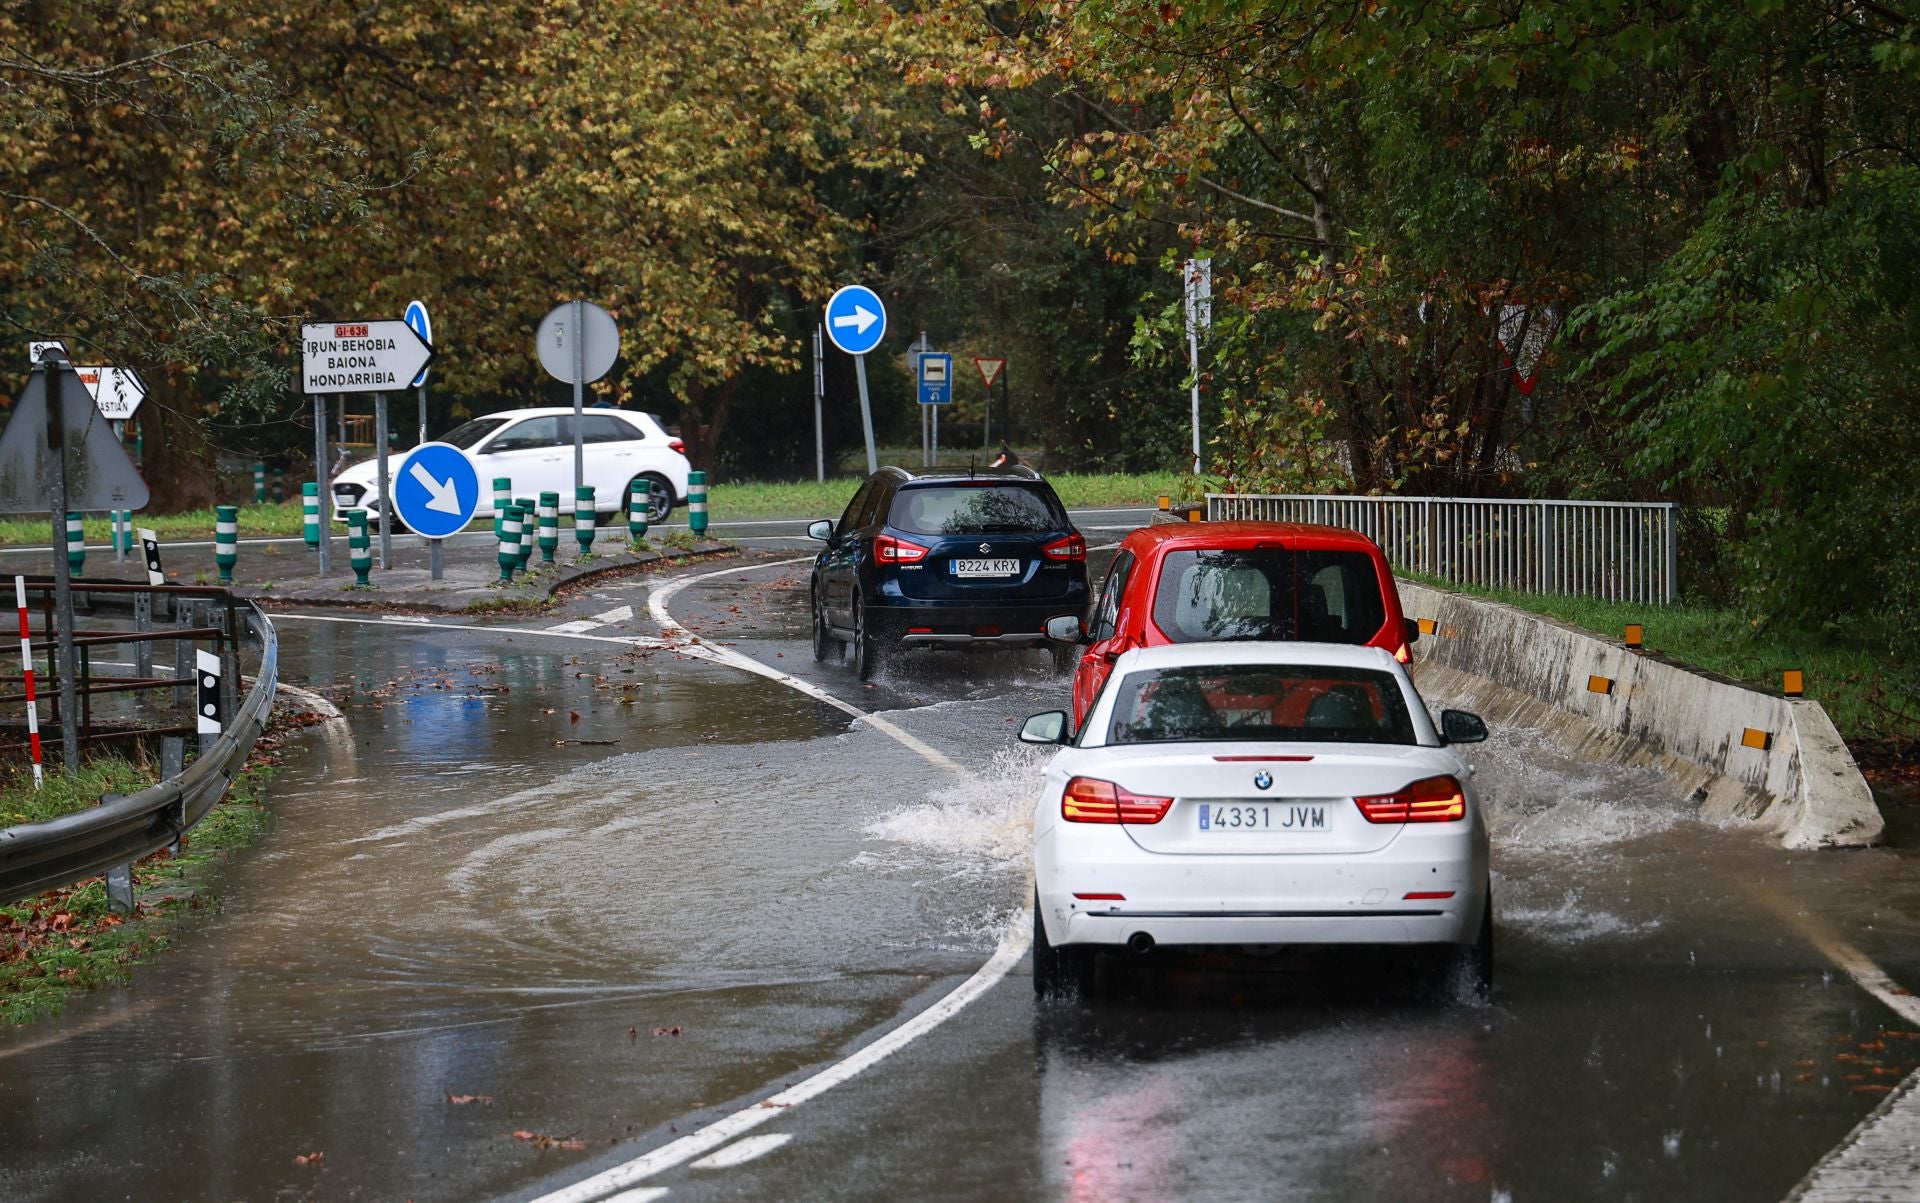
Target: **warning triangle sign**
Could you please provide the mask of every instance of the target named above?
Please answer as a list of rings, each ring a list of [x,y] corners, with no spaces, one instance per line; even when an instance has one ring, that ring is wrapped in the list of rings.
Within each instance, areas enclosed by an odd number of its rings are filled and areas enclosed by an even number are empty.
[[[54,506],[56,450],[50,446],[48,383],[50,376],[58,379],[68,511],[142,510],[149,502],[150,492],[77,373],[63,365],[44,364],[35,368],[0,437],[0,513],[50,514]]]
[[[1004,368],[1007,361],[1004,357],[974,357],[974,361],[985,386],[990,390],[993,386],[996,379]]]

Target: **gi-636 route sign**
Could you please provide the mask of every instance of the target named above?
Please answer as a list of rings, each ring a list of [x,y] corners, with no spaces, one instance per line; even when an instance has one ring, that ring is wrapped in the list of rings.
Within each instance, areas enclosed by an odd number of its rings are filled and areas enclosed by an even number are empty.
[[[398,391],[409,387],[433,357],[433,348],[402,320],[377,321],[308,323],[302,327],[303,392],[310,394]]]

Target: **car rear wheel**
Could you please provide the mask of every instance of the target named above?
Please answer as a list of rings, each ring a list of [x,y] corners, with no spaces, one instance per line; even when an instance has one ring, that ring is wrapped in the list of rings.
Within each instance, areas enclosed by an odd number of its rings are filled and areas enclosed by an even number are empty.
[[[812,596],[812,641],[813,659],[817,662],[823,662],[832,658],[836,650],[837,643],[827,627],[821,602],[816,590]]]
[[[1093,949],[1080,946],[1055,947],[1048,942],[1037,893],[1033,905],[1033,929],[1031,948],[1033,985],[1036,996],[1042,998],[1091,994],[1093,981]]]
[[[624,520],[627,498],[631,496],[634,482],[640,482],[646,491],[648,500],[648,521],[650,525],[656,525],[667,520],[674,506],[674,493],[671,483],[661,474],[648,472],[639,475],[630,481],[626,491],[622,494],[620,511]]]
[[[856,598],[853,610],[853,639],[852,652],[857,678],[863,681],[869,680],[880,667],[883,657],[878,639],[869,627],[865,605]]]
[[[1460,948],[1453,958],[1450,967],[1449,982],[1458,984],[1478,998],[1487,998],[1491,991],[1494,967],[1493,898],[1489,884],[1479,932],[1474,942]]]

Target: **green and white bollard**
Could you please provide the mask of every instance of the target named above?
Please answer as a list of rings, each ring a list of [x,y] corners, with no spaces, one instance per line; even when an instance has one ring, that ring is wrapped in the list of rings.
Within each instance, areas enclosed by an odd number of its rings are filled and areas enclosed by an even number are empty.
[[[321,538],[321,524],[319,486],[318,482],[303,482],[302,487],[303,521],[303,536],[306,547],[310,550],[318,549]]]
[[[85,561],[84,530],[83,514],[70,512],[66,516],[66,554],[72,578],[82,577]]]
[[[263,461],[256,461],[253,467],[253,486],[254,494],[253,499],[256,504],[264,503],[267,498],[266,473],[266,467]]]
[[[518,567],[523,573],[527,570],[534,550],[537,519],[536,503],[530,499],[520,499],[514,505],[522,524],[522,531],[518,559]]]
[[[593,486],[578,486],[576,490],[574,518],[574,533],[580,548],[580,558],[592,558],[592,545],[596,534],[595,491]]]
[[[539,501],[538,514],[538,541],[544,565],[555,563],[555,553],[559,544],[558,525],[558,514],[559,494],[555,492],[541,492]]]
[[[498,477],[492,479],[493,497],[493,506],[496,516],[496,534],[500,534],[499,516],[506,505],[511,501],[512,486],[511,477]]]
[[[221,584],[231,584],[233,580],[233,571],[237,561],[237,524],[238,507],[229,505],[216,506],[215,557]]]
[[[695,537],[704,536],[708,526],[707,503],[707,476],[703,470],[695,470],[689,473],[688,502],[688,518],[690,530]]]
[[[498,520],[500,535],[497,557],[501,575],[499,583],[506,584],[511,582],[514,569],[519,565],[522,527],[516,507],[507,502],[499,509]]]
[[[285,473],[283,468],[275,467],[273,473],[272,500],[277,503],[285,501]]]
[[[356,586],[365,587],[370,585],[369,574],[373,565],[368,514],[364,509],[355,509],[347,512],[350,566],[356,575]]]
[[[648,483],[643,479],[637,478],[629,483],[629,495],[627,501],[627,522],[631,542],[636,545],[643,543],[648,531],[649,497]]]

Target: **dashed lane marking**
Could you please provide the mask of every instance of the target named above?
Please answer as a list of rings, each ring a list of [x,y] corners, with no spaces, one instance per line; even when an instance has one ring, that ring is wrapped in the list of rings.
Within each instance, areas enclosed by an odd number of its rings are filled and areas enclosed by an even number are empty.
[[[771,1133],[744,1138],[690,1164],[688,1168],[696,1170],[724,1169],[747,1163],[771,1152],[791,1141],[793,1137],[791,1133]]]
[[[623,1192],[604,1201],[604,1203],[651,1203],[670,1194],[668,1188],[646,1187]]]
[[[583,633],[608,625],[631,620],[635,615],[631,606],[621,606],[586,619],[570,621],[546,628],[547,632],[553,634],[570,634]]]

